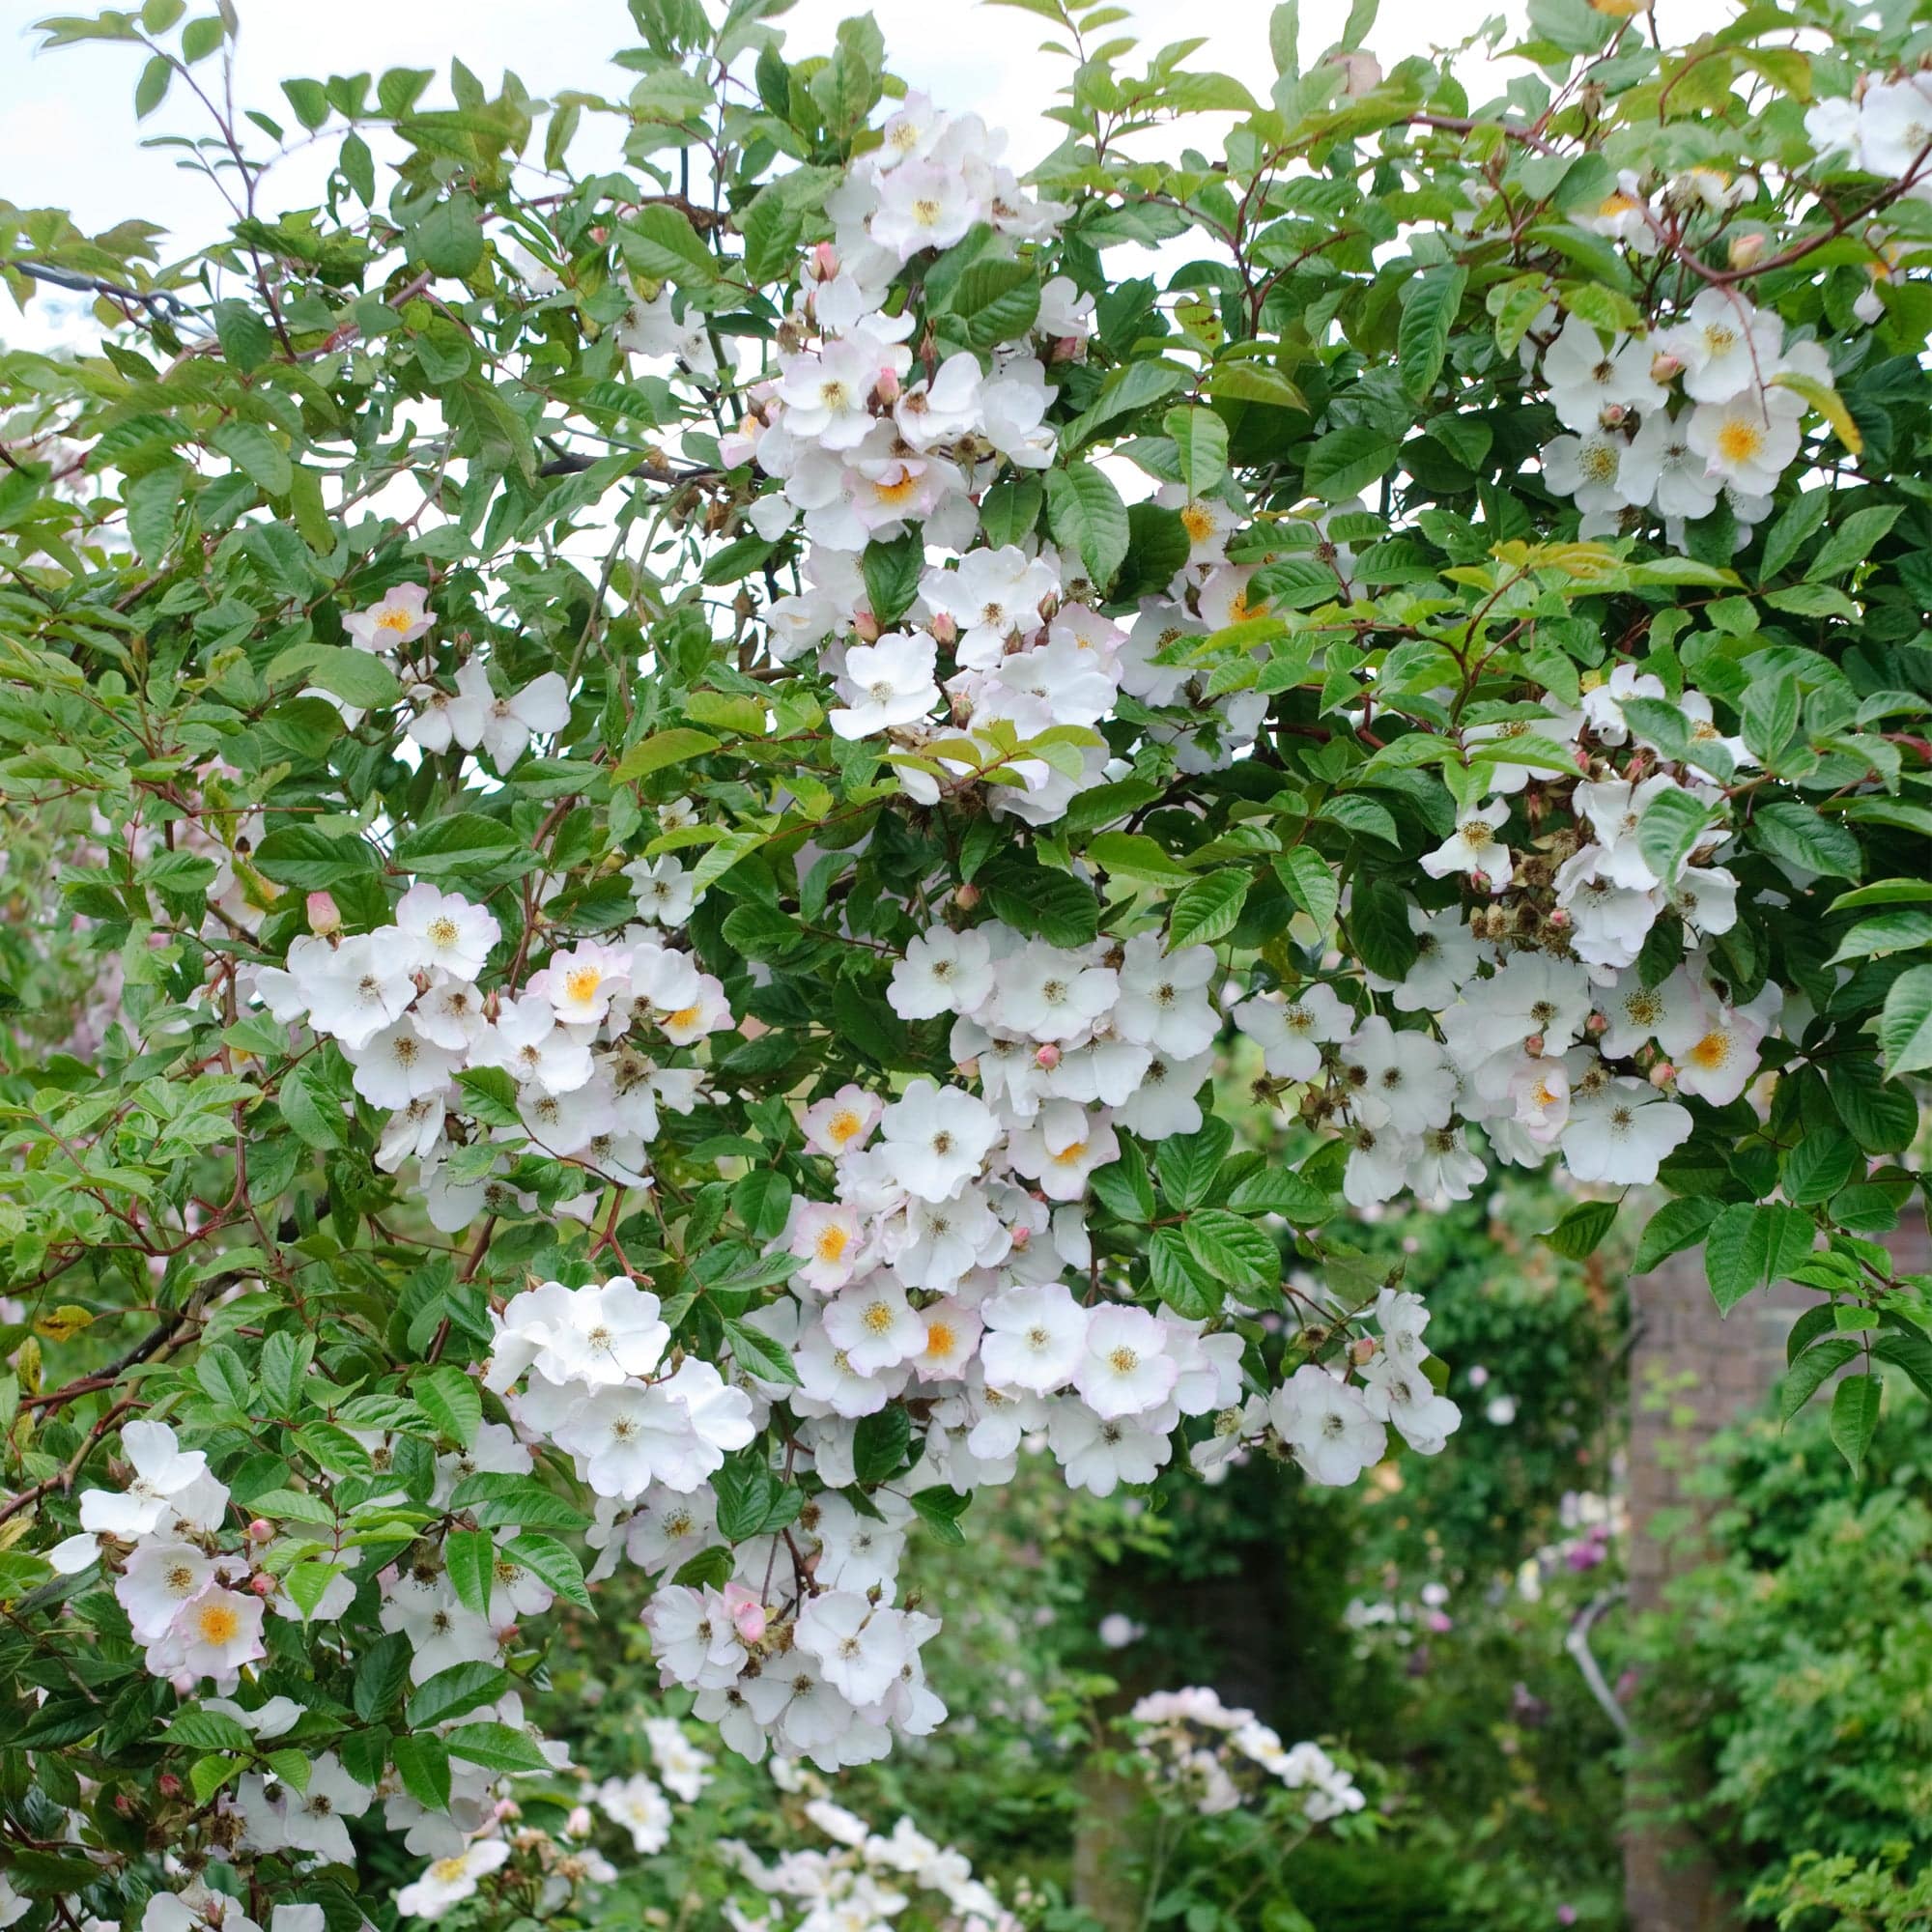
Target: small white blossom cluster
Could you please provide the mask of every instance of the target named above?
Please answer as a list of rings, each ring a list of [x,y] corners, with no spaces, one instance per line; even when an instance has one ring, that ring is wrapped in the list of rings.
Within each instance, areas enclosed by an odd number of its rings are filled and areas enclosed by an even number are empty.
[[[1580,709],[1470,727],[1463,739],[1494,750],[1526,733],[1550,749],[1492,766],[1492,797],[1462,812],[1453,835],[1420,863],[1433,878],[1459,878],[1490,903],[1407,913],[1419,954],[1401,982],[1370,981],[1398,1014],[1424,1015],[1428,1030],[1399,1029],[1379,1013],[1365,1019],[1321,981],[1236,1007],[1235,1022],[1262,1047],[1268,1078],[1299,1093],[1303,1110],[1350,1141],[1344,1197],[1362,1208],[1410,1189],[1423,1198],[1467,1199],[1486,1170],[1463,1129],[1479,1124],[1492,1153],[1516,1165],[1541,1166],[1554,1154],[1578,1181],[1646,1185],[1691,1130],[1691,1116],[1668,1091],[1725,1105],[1746,1092],[1782,1003],[1775,985],[1744,1005],[1725,1000],[1706,949],[1736,923],[1737,879],[1710,859],[1725,838],[1719,787],[1662,766],[1658,744],[1623,716],[1627,702],[1665,697],[1661,679],[1624,665],[1584,696]],[[1649,815],[1659,810],[1703,812],[1712,822],[1665,876],[1659,876],[1640,835]],[[1514,799],[1561,757],[1584,760],[1587,738],[1603,776],[1567,784],[1536,783],[1537,830],[1520,852],[1509,844]],[[1647,980],[1640,955],[1654,924],[1668,912],[1683,920],[1687,953],[1657,984]],[[1707,698],[1688,691],[1677,707],[1689,737],[1738,765],[1751,762],[1742,742],[1718,738]],[[1559,801],[1570,822],[1552,821]]]
[[[878,1833],[865,1819],[832,1801],[812,1776],[781,1759],[773,1761],[773,1776],[784,1791],[808,1795],[802,1807],[804,1817],[830,1844],[781,1852],[767,1861],[741,1841],[726,1841],[723,1848],[737,1872],[766,1897],[755,1907],[741,1898],[724,1901],[722,1911],[732,1932],[884,1932],[910,1909],[936,1932],[1019,1932],[1019,1923],[973,1870],[967,1856],[923,1834],[909,1817],[900,1816],[890,1833]]]
[[[533,738],[560,731],[569,720],[568,685],[559,673],[548,670],[508,696],[497,694],[482,657],[469,656],[456,670],[453,692],[437,684],[426,659],[417,661],[409,650],[434,628],[425,586],[407,582],[389,590],[376,603],[343,620],[353,644],[395,667],[399,656],[412,678],[409,694],[416,708],[404,729],[421,751],[440,754],[454,746],[466,753],[485,752],[499,773],[507,773],[525,753]],[[366,713],[325,690],[306,693],[331,701],[353,729]]]
[[[57,1570],[73,1575],[105,1555],[115,1575],[114,1589],[152,1673],[266,1745],[289,1732],[304,1713],[284,1694],[239,1703],[245,1673],[268,1655],[263,1619],[268,1612],[313,1626],[335,1623],[357,1594],[353,1561],[301,1560],[298,1570],[320,1576],[319,1587],[298,1594],[290,1565],[304,1554],[259,1519],[236,1536],[228,1527],[230,1492],[207,1471],[204,1452],[182,1449],[171,1426],[138,1419],[121,1431],[129,1475],[121,1490],[89,1489],[80,1497],[82,1531],[50,1553]],[[431,1810],[396,1783],[373,1787],[353,1776],[332,1750],[312,1757],[301,1783],[250,1770],[216,1801],[229,1847],[313,1863],[351,1863],[355,1858],[347,1821],[363,1816],[380,1796],[387,1828],[404,1835],[406,1849],[440,1861],[423,1884],[447,1886],[453,1861],[488,1859],[475,1843],[501,1817],[506,1786],[497,1775],[455,1756],[449,1803]],[[378,1575],[382,1628],[410,1641],[410,1682],[418,1684],[458,1663],[498,1662],[519,1619],[541,1614],[553,1602],[550,1589],[509,1556],[499,1562],[485,1614],[465,1606],[429,1550],[419,1546],[408,1567],[388,1566]],[[438,1457],[432,1499],[444,1504],[458,1484],[474,1473],[528,1474],[531,1460],[507,1428],[484,1422],[470,1448]],[[479,1715],[519,1731],[526,1730],[520,1697],[508,1692]],[[379,1431],[350,1431],[368,1452],[379,1482],[388,1444]],[[568,1763],[562,1745],[537,1740],[553,1765]],[[513,1524],[498,1532],[505,1544],[520,1534]]]
[[[1132,1707],[1128,1721],[1136,1748],[1157,1788],[1173,1790],[1203,1816],[1235,1810],[1264,1787],[1257,1772],[1302,1797],[1302,1809],[1311,1828],[1362,1809],[1366,1801],[1360,1789],[1319,1745],[1307,1741],[1286,1747],[1277,1733],[1245,1709],[1227,1707],[1211,1688],[1191,1687],[1145,1695]]]
[[[1082,348],[1092,303],[1064,279],[1051,280],[1013,339],[938,358],[929,336],[915,344],[915,315],[886,312],[890,281],[913,252],[950,246],[980,220],[1013,241],[1046,236],[1060,211],[1024,198],[978,117],[946,117],[913,95],[887,125],[883,146],[858,162],[828,204],[836,238],[813,253],[776,379],[753,392],[753,412],[725,444],[726,461],[752,459],[781,485],[749,512],[758,534],[775,541],[803,518],[805,587],[764,611],[769,654],[781,665],[814,646],[839,698],[828,721],[841,739],[886,738],[886,753],[911,796],[928,804],[963,784],[984,782],[992,809],[1038,825],[1060,818],[1073,795],[1105,776],[1105,749],[1093,726],[1112,713],[1122,681],[1122,631],[1068,592],[1082,572],[1035,541],[980,544],[980,497],[1002,469],[1041,470],[1057,447],[1044,414],[1056,395],[1033,341],[1041,336],[1063,356]],[[917,596],[890,632],[874,611],[859,554],[869,542],[891,542],[917,526],[924,554],[953,553],[956,564],[927,561],[917,575]]]
[[[1432,1358],[1422,1336],[1431,1317],[1419,1295],[1387,1287],[1379,1292],[1373,1313],[1380,1335],[1357,1337],[1344,1360],[1331,1367],[1304,1361],[1286,1381],[1264,1396],[1257,1393],[1217,1416],[1213,1435],[1192,1446],[1193,1466],[1213,1480],[1252,1445],[1261,1444],[1293,1459],[1310,1480],[1326,1487],[1347,1487],[1386,1456],[1390,1425],[1416,1453],[1437,1455],[1463,1421],[1459,1406],[1438,1391],[1428,1370]]]
[[[412,1157],[420,1163],[429,1215],[438,1229],[454,1234],[505,1202],[528,1208],[502,1183],[515,1151],[524,1147],[582,1168],[589,1192],[601,1185],[647,1186],[647,1146],[658,1134],[660,1107],[689,1114],[701,1098],[702,1072],[661,1059],[734,1023],[720,983],[648,924],[635,924],[614,941],[589,941],[554,952],[515,996],[483,994],[476,983],[501,930],[489,911],[421,882],[403,895],[391,924],[350,937],[304,934],[290,944],[286,968],[260,968],[255,989],[272,1016],[333,1038],[352,1066],[354,1090],[371,1104],[395,1110],[378,1148],[377,1164],[392,1174]],[[478,1130],[458,1075],[478,1068],[502,1069],[514,1082],[520,1125]]]
[[[230,1551],[222,1547],[230,1492],[209,1472],[205,1452],[182,1449],[174,1430],[162,1421],[139,1420],[125,1424],[120,1437],[128,1474],[121,1490],[88,1489],[78,1498],[81,1531],[50,1551],[50,1560],[61,1574],[76,1574],[111,1550],[122,1566],[114,1587],[151,1674],[171,1680],[183,1695],[190,1695],[208,1679],[224,1694],[238,1687],[242,1668],[266,1655],[262,1623],[270,1604],[283,1615],[304,1615],[284,1595],[272,1572],[255,1567],[256,1549]],[[339,1599],[321,1612],[339,1616],[345,1605]]]
[[[396,1892],[395,1903],[399,1916],[433,1922],[479,1892],[485,1880],[514,1863],[513,1879],[528,1882],[539,1915],[556,1914],[585,1886],[610,1884],[620,1876],[617,1868],[585,1839],[591,1828],[591,1814],[582,1806],[571,1813],[564,1831],[555,1833],[521,1822],[514,1803],[500,1804],[487,1829],[432,1861],[419,1877]]]
[[[1774,313],[1758,310],[1739,290],[1708,287],[1692,299],[1681,320],[1648,336],[1604,334],[1577,314],[1566,317],[1542,353],[1542,374],[1551,405],[1566,430],[1541,452],[1548,488],[1573,499],[1583,515],[1579,533],[1587,539],[1619,533],[1634,513],[1651,511],[1663,520],[1668,540],[1682,549],[1685,524],[1710,514],[1723,495],[1737,519],[1740,545],[1769,513],[1777,479],[1798,457],[1806,401],[1799,389],[1778,383],[1787,374],[1829,388],[1833,375],[1823,347],[1813,340],[1786,340],[1784,323]]]
[[[573,1290],[552,1281],[514,1295],[503,1314],[491,1317],[497,1330],[483,1384],[505,1398],[509,1412],[527,1437],[554,1442],[575,1457],[580,1477],[600,1497],[634,1503],[654,1488],[679,1495],[695,1492],[722,1467],[726,1453],[747,1446],[754,1435],[753,1398],[725,1383],[715,1366],[688,1354],[667,1368],[670,1337],[656,1295],[622,1278]]]

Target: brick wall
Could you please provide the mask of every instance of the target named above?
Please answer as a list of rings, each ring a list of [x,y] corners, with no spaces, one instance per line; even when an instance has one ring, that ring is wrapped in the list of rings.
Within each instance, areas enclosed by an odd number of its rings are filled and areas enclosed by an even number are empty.
[[[1720,1315],[1705,1282],[1701,1255],[1679,1256],[1630,1286],[1635,1338],[1631,1360],[1632,1423],[1627,1465],[1631,1518],[1630,1607],[1634,1615],[1662,1608],[1670,1575],[1695,1560],[1696,1509],[1680,1489],[1681,1476],[1712,1435],[1765,1400],[1784,1371],[1785,1339],[1798,1314],[1817,1300],[1814,1293],[1790,1285],[1749,1296],[1726,1317]],[[1626,1901],[1631,1932],[1728,1932],[1735,1922],[1693,1845],[1682,1836],[1645,1822],[1641,1745],[1639,1740],[1626,1836]],[[1910,1271],[1928,1267],[1926,1226],[1917,1222],[1887,1243]]]

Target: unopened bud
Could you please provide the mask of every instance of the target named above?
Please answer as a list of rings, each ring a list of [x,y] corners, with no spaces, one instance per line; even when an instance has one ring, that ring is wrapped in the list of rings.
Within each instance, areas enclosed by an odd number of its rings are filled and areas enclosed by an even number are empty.
[[[1661,385],[1666,384],[1682,372],[1685,365],[1680,357],[1666,351],[1660,351],[1654,355],[1650,368],[1651,381]]]
[[[1617,403],[1605,405],[1600,414],[1601,425],[1606,429],[1615,429],[1621,427],[1631,414],[1627,406]]]
[[[1592,1011],[1585,1024],[1585,1030],[1594,1037],[1599,1037],[1607,1032],[1609,1024],[1607,1017],[1602,1013]]]
[[[927,628],[936,642],[948,649],[957,641],[958,632],[955,620],[947,613],[941,612],[933,616]]]
[[[1655,1088],[1664,1089],[1676,1079],[1677,1070],[1672,1064],[1666,1060],[1660,1060],[1649,1068],[1648,1079]]]
[[[1735,270],[1747,270],[1755,265],[1763,253],[1768,239],[1763,232],[1734,236],[1729,244],[1727,254],[1730,268]]]
[[[1542,1056],[1546,1043],[1544,1036],[1539,1033],[1530,1035],[1524,1042],[1524,1051],[1532,1057]]]
[[[1546,923],[1550,927],[1558,930],[1567,929],[1571,923],[1571,916],[1567,910],[1556,906],[1548,914]]]
[[[1051,1042],[1040,1045],[1035,1055],[1036,1065],[1046,1070],[1052,1070],[1059,1065],[1062,1057],[1060,1048]]]
[[[250,1592],[265,1600],[272,1596],[278,1587],[277,1580],[267,1573],[258,1573],[251,1577],[247,1586]]]
[[[183,1780],[173,1773],[162,1772],[156,1781],[157,1792],[164,1798],[174,1798],[180,1796],[184,1789]]]
[[[890,368],[881,372],[873,387],[873,397],[882,408],[890,408],[897,401],[901,391],[901,386],[897,374]]]
[[[573,1837],[584,1837],[589,1835],[594,1829],[594,1817],[587,1805],[579,1805],[572,1808],[566,1819],[566,1831]]]
[[[1351,1362],[1358,1368],[1367,1364],[1376,1353],[1377,1346],[1375,1339],[1367,1336],[1357,1337],[1350,1345],[1350,1353]]]
[[[245,1533],[249,1541],[258,1544],[266,1544],[271,1541],[275,1534],[274,1526],[268,1520],[257,1518],[249,1521]]]
[[[811,252],[810,266],[813,278],[822,281],[828,281],[836,277],[839,271],[839,258],[834,245],[828,242],[820,242]]]
[[[969,882],[961,885],[954,895],[954,903],[963,910],[970,911],[976,908],[980,901],[981,895],[978,887]]]
[[[1013,1249],[1023,1251],[1029,1246],[1033,1236],[1033,1231],[1030,1225],[1023,1223],[1010,1230],[1010,1242]]]
[[[1087,344],[1085,336],[1067,336],[1055,339],[1049,354],[1049,362],[1066,362],[1084,359]]]
[[[881,628],[877,619],[870,611],[862,609],[854,614],[853,629],[863,642],[869,644],[876,641],[881,634]]]
[[[734,1581],[725,1586],[724,1598],[734,1627],[742,1641],[749,1646],[758,1643],[765,1634],[769,1620],[767,1607],[750,1588]]]
[[[342,918],[338,907],[331,895],[326,890],[310,892],[305,902],[310,931],[318,937],[330,937],[341,930]]]

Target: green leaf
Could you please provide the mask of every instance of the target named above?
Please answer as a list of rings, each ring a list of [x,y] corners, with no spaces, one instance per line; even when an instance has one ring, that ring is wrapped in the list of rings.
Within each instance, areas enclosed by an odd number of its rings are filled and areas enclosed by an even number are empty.
[[[618,224],[615,238],[630,268],[653,280],[669,281],[688,288],[702,288],[718,280],[719,264],[682,211],[661,203],[646,206]]]
[[[226,298],[213,304],[213,322],[224,359],[242,374],[249,374],[267,364],[274,356],[275,341],[270,326],[245,301]]]
[[[380,658],[355,647],[325,647],[317,651],[306,667],[307,681],[364,710],[390,708],[400,701],[404,691],[397,677]]]
[[[1323,934],[1331,930],[1339,905],[1339,886],[1331,865],[1305,844],[1275,855],[1270,864],[1291,896]]]
[[[1832,1127],[1813,1127],[1785,1154],[1781,1185],[1786,1197],[1795,1206],[1811,1206],[1827,1202],[1864,1166],[1858,1148],[1848,1134]]]
[[[1222,1285],[1248,1288],[1268,1288],[1278,1285],[1283,1265],[1279,1249],[1265,1232],[1241,1216],[1223,1209],[1199,1208],[1189,1213],[1180,1230],[1189,1254],[1206,1272]]]
[[[1879,1024],[1879,1038],[1889,1078],[1932,1068],[1932,965],[1915,967],[1900,976],[1889,990]]]
[[[1932,941],[1932,913],[1917,907],[1886,913],[1858,923],[1847,933],[1826,964],[1833,965],[1848,959],[1870,957],[1919,948]]]
[[[433,1736],[402,1736],[393,1740],[390,1748],[392,1761],[407,1792],[429,1811],[440,1813],[448,1809],[452,1789],[447,1748],[440,1740]]]
[[[396,864],[403,869],[429,878],[460,877],[466,874],[484,873],[513,855],[526,854],[527,848],[509,826],[476,812],[462,811],[430,821],[408,836],[397,847]]]
[[[1192,944],[1211,944],[1226,936],[1235,927],[1252,883],[1249,872],[1231,867],[1198,878],[1177,895],[1170,910],[1168,945],[1171,952]]]
[[[1273,1213],[1303,1227],[1326,1220],[1335,1210],[1336,1203],[1333,1197],[1290,1169],[1267,1165],[1255,1170],[1237,1182],[1228,1197],[1228,1208],[1242,1214]]]
[[[1308,493],[1330,502],[1342,501],[1364,493],[1395,468],[1399,449],[1394,440],[1364,424],[1335,429],[1318,440],[1308,455],[1303,480]]]
[[[1706,1276],[1719,1309],[1727,1313],[1746,1294],[1783,1276],[1810,1251],[1815,1231],[1810,1218],[1796,1208],[1737,1204],[1724,1208],[1709,1229],[1705,1248]]]
[[[1026,263],[993,258],[974,262],[961,272],[952,290],[949,312],[961,325],[968,344],[981,351],[1027,334],[1038,313],[1039,292],[1035,272]]]
[[[1713,809],[1686,790],[1679,788],[1661,791],[1646,807],[1636,832],[1639,854],[1658,878],[1667,883],[1675,881],[1683,865],[1710,824]]]
[[[1769,852],[1811,872],[1856,879],[1862,869],[1862,857],[1857,838],[1843,823],[1826,819],[1807,806],[1784,800],[1758,808],[1749,822],[1757,843]]]
[[[1350,910],[1346,922],[1354,953],[1369,970],[1385,979],[1398,981],[1407,974],[1418,956],[1418,941],[1407,921],[1407,900],[1395,886],[1366,876],[1358,871],[1352,880]]]
[[[784,1175],[772,1168],[754,1170],[741,1179],[732,1189],[732,1208],[747,1230],[754,1239],[762,1241],[775,1238],[785,1225],[792,1197],[791,1184]]]
[[[1784,1377],[1779,1387],[1779,1406],[1782,1420],[1787,1423],[1804,1406],[1822,1384],[1860,1352],[1860,1343],[1848,1337],[1836,1337],[1821,1342],[1800,1355]]]
[[[912,1432],[910,1415],[900,1403],[893,1403],[873,1414],[859,1419],[854,1435],[854,1472],[860,1484],[874,1484],[886,1481],[902,1467],[910,1452]]]
[[[257,869],[273,882],[305,892],[339,887],[361,875],[373,873],[377,863],[375,854],[356,835],[333,836],[315,827],[299,824],[279,828],[267,834],[256,847],[251,860]]]
[[[419,1371],[412,1383],[412,1392],[421,1408],[441,1435],[466,1450],[474,1442],[482,1418],[481,1391],[476,1381],[455,1366],[444,1364]]]
[[[471,1474],[459,1483],[449,1498],[450,1511],[470,1513],[480,1526],[491,1528],[512,1526],[580,1531],[591,1520],[587,1514],[531,1476],[488,1471]]]
[[[1229,442],[1227,425],[1217,412],[1208,408],[1191,407],[1171,410],[1163,419],[1163,429],[1176,443],[1180,469],[1180,479],[1190,499],[1198,499],[1211,490],[1226,472]]]
[[[587,1611],[593,1607],[580,1560],[565,1545],[547,1535],[526,1532],[510,1538],[498,1546],[498,1555],[512,1560],[537,1577],[558,1597]]]
[[[315,1353],[316,1343],[312,1335],[279,1331],[265,1340],[260,1362],[260,1378],[264,1394],[272,1415],[291,1420],[299,1406],[303,1386]]]
[[[862,571],[871,613],[883,630],[895,626],[916,599],[925,560],[925,546],[917,525],[890,543],[873,541],[867,545],[862,556]]]
[[[1398,360],[1403,387],[1412,401],[1420,401],[1433,390],[1442,371],[1451,335],[1468,280],[1467,270],[1460,264],[1433,266],[1407,284],[1398,330]]]
[[[1606,1201],[1577,1203],[1566,1210],[1544,1238],[1553,1250],[1569,1259],[1580,1261],[1595,1251],[1615,1224],[1618,1212],[1618,1203]]]
[[[493,1536],[486,1530],[451,1530],[443,1540],[443,1556],[446,1573],[460,1602],[478,1616],[486,1615],[496,1579],[496,1546]]]
[[[1144,1156],[1134,1141],[1122,1140],[1119,1159],[1094,1171],[1090,1179],[1091,1189],[1103,1208],[1117,1218],[1133,1225],[1147,1225],[1155,1214],[1155,1200]]]
[[[233,420],[215,429],[210,440],[216,450],[227,457],[270,497],[286,496],[292,485],[292,468],[289,454],[268,430],[258,424]]]
[[[1088,858],[1112,878],[1122,879],[1133,885],[1164,888],[1189,885],[1195,876],[1170,857],[1157,841],[1146,835],[1111,832],[1095,836],[1088,849]]]
[[[411,1728],[420,1730],[434,1727],[481,1705],[494,1703],[514,1687],[514,1680],[502,1668],[473,1660],[457,1663],[429,1677],[409,1695],[405,1714]]]
[[[443,1738],[448,1754],[496,1773],[547,1772],[552,1769],[549,1759],[528,1733],[498,1721],[484,1721],[456,1725]]]
[[[161,1742],[196,1750],[246,1751],[253,1747],[253,1735],[233,1718],[221,1713],[191,1708],[178,1716],[162,1733]]]
[[[685,726],[676,726],[653,733],[627,749],[610,773],[612,783],[627,783],[721,749],[722,741],[708,732]]]
[[[134,97],[134,107],[137,120],[144,119],[160,105],[168,92],[173,73],[173,65],[164,55],[156,54],[145,64],[136,85]]]
[[[1171,1137],[1161,1143],[1156,1153],[1161,1193],[1172,1207],[1188,1209],[1201,1206],[1211,1194],[1233,1143],[1233,1133],[1229,1122],[1217,1116],[1209,1116],[1199,1130],[1190,1135]]]
[[[722,1327],[734,1361],[748,1373],[767,1381],[787,1385],[798,1385],[800,1378],[788,1350],[771,1337],[742,1321],[729,1317],[722,1319]]]
[[[1094,585],[1103,590],[1111,582],[1126,554],[1129,532],[1126,509],[1109,478],[1089,464],[1073,462],[1065,469],[1050,469],[1045,475],[1048,525],[1056,542],[1079,555]]]
[[[1841,1452],[1855,1476],[1861,1472],[1865,1456],[1877,1429],[1882,1402],[1882,1380],[1874,1372],[1846,1377],[1835,1388],[1829,1428],[1833,1442]]]

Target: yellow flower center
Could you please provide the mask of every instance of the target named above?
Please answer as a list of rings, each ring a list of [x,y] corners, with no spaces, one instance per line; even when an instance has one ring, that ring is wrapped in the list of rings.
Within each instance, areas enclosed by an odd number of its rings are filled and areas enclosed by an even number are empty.
[[[1692,1063],[1706,1070],[1716,1070],[1726,1064],[1732,1053],[1732,1038],[1723,1031],[1715,1031],[1706,1035],[1693,1045],[1688,1056]]]
[[[831,1224],[822,1229],[813,1242],[813,1252],[820,1262],[831,1264],[839,1260],[849,1243],[849,1235],[845,1229],[836,1224]]]
[[[1740,464],[1753,459],[1763,447],[1766,439],[1763,428],[1747,419],[1733,418],[1726,421],[1718,434],[1717,443],[1719,454],[1728,462]]]
[[[196,1629],[202,1640],[211,1645],[224,1645],[232,1641],[240,1631],[241,1621],[236,1609],[224,1603],[213,1603],[203,1606],[196,1615]]]

